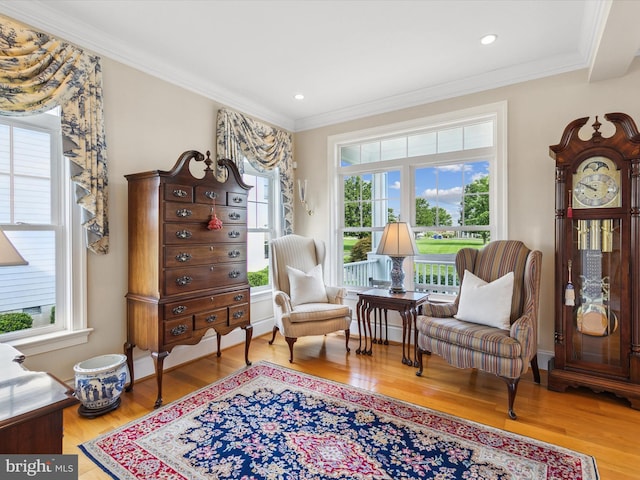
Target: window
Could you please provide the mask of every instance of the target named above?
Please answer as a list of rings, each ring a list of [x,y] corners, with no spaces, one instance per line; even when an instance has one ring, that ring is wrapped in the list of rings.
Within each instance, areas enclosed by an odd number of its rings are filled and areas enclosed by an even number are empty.
[[[343,255],[338,260],[342,278],[336,279],[347,287],[364,288],[388,282],[391,263],[389,258],[375,254],[384,226],[392,221],[405,221],[412,225],[420,255],[405,260],[405,285],[413,289],[446,294],[457,293],[458,285],[454,264],[455,252],[464,247],[480,248],[491,239],[506,238],[506,169],[504,137],[506,106],[501,103],[475,109],[330,138],[329,145],[335,167],[335,219],[336,244],[342,246]]]
[[[0,117],[0,225],[7,236],[28,263],[24,266],[0,267],[0,332],[0,341],[19,345],[23,352],[38,353],[86,341],[85,282],[85,255],[78,209],[72,197],[69,163],[62,155],[60,119],[57,109],[49,113],[24,117]]]
[[[243,179],[245,183],[253,187],[249,192],[247,206],[248,242],[247,240],[248,256],[247,261],[249,282],[253,292],[264,290],[270,290],[269,263],[269,244],[271,239],[277,236],[279,221],[276,206],[280,204],[279,199],[278,182],[279,175],[277,169],[260,172],[245,159]]]

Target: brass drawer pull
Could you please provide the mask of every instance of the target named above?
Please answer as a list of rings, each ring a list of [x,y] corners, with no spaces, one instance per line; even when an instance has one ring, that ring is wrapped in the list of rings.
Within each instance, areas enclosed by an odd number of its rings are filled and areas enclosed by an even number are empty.
[[[234,279],[239,277],[241,273],[241,272],[237,270],[233,270],[229,272],[229,277]]]
[[[188,209],[184,208],[176,210],[176,216],[179,217],[188,217],[192,215],[192,211]]]
[[[238,319],[244,316],[244,311],[238,311],[233,314],[234,319]]]
[[[243,197],[239,196],[234,196],[232,200],[235,203],[243,203]]]
[[[233,220],[236,220],[240,218],[242,216],[239,213],[235,212],[230,212],[228,215],[229,218]]]
[[[244,295],[243,294],[239,294],[234,297],[234,301],[240,301],[244,299]]]
[[[178,314],[184,313],[187,309],[187,307],[182,305],[178,305],[180,306],[175,307],[172,309],[172,313],[177,315]]]
[[[208,323],[212,323],[217,319],[217,315],[211,315],[207,317],[206,316],[205,321]]]
[[[238,250],[232,250],[228,252],[228,256],[231,258],[236,258],[240,256],[240,251]]]
[[[175,256],[175,258],[177,261],[182,263],[187,262],[192,258],[192,255],[190,253],[182,252]]]
[[[179,230],[181,231],[176,231],[176,237],[180,238],[181,239],[187,239],[191,237],[193,233],[187,230]]]
[[[176,284],[180,286],[184,286],[189,284],[192,282],[193,278],[185,275],[185,276],[180,277],[176,278]]]
[[[240,232],[238,231],[230,231],[228,234],[229,237],[232,238],[238,238],[240,236]]]
[[[207,198],[212,199],[212,200],[218,198],[218,196],[217,192],[213,191],[205,191],[204,194]]]
[[[178,336],[183,334],[186,333],[186,332],[188,328],[186,325],[182,324],[171,329],[171,331],[170,331],[173,336]]]
[[[173,191],[173,195],[176,197],[180,198],[184,198],[188,196],[188,193],[185,191],[181,189],[174,189]]]

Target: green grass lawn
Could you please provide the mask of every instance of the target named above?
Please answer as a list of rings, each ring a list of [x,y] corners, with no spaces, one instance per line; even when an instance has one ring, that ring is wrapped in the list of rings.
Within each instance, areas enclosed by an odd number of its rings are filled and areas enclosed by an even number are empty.
[[[448,254],[455,253],[459,250],[466,247],[477,248],[481,248],[484,244],[482,238],[474,239],[444,239],[422,238],[415,241],[420,253],[425,254]]]
[[[436,239],[424,237],[416,240],[416,244],[421,254],[455,254],[459,250],[466,247],[477,248],[481,248],[484,244],[482,238],[474,239]],[[344,238],[344,256],[345,262],[348,262],[351,250],[357,241],[357,238]]]

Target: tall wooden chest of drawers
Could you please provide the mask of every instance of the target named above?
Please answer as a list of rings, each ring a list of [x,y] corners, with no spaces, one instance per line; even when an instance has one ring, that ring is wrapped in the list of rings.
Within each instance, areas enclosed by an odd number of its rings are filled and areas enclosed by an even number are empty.
[[[250,293],[247,275],[247,201],[249,186],[244,183],[235,164],[229,160],[217,161],[227,177],[223,182],[216,180],[209,152],[206,157],[198,151],[183,152],[171,171],[155,171],[126,175],[128,182],[128,247],[127,340],[125,347],[131,377],[130,390],[134,379],[132,351],[134,346],[150,351],[154,361],[158,391],[155,407],[162,403],[163,361],[176,345],[197,344],[207,331],[213,327],[217,335],[217,353],[220,357],[220,337],[239,327],[245,330],[245,362],[249,366],[248,352],[252,334],[250,319]],[[212,224],[215,217],[219,220],[217,227]],[[205,175],[199,179],[197,172]]]

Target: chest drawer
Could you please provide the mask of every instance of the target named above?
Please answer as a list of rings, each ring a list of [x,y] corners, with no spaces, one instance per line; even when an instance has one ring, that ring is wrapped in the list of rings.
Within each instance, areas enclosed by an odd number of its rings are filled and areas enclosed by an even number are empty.
[[[223,189],[219,188],[215,188],[211,186],[205,185],[200,185],[195,187],[194,201],[200,203],[212,205],[215,201],[216,206],[226,205],[227,199],[227,191]]]
[[[165,273],[165,284],[164,286],[165,294],[170,295],[200,290],[209,289],[214,287],[231,285],[245,283],[247,282],[247,274],[245,265],[241,263],[228,263],[224,264],[186,268],[167,269]]]
[[[191,316],[188,316],[164,322],[164,344],[168,344],[176,342],[183,341],[192,337],[193,329],[193,320]]]
[[[249,319],[249,304],[244,304],[242,305],[236,306],[229,309],[228,326],[237,326],[248,323]]]
[[[164,306],[164,318],[169,319],[176,318],[181,316],[210,311],[219,308],[230,306],[235,306],[240,304],[249,302],[249,290],[240,290],[217,295],[206,296],[194,299],[183,301],[168,303]]]
[[[246,246],[241,244],[215,245],[195,245],[175,246],[165,247],[164,266],[168,268],[195,265],[216,264],[230,262],[246,262],[247,258],[246,251]]]
[[[234,192],[227,192],[227,205],[235,207],[245,207],[246,209],[247,203],[247,196],[248,195]]]
[[[164,242],[167,245],[181,245],[199,243],[246,243],[247,233],[247,228],[243,225],[234,225],[226,226],[220,230],[209,230],[205,221],[198,223],[167,223],[163,226]]]
[[[167,201],[171,201],[189,203],[193,203],[193,187],[189,185],[171,184],[167,183],[163,185],[164,189],[163,194],[163,198]]]
[[[227,307],[212,310],[211,311],[198,314],[195,315],[195,330],[210,328],[221,325],[227,325],[228,319],[228,311]]]
[[[164,220],[174,222],[199,222],[208,223],[213,212],[213,205],[200,204],[196,203],[188,205],[184,203],[174,202],[166,202],[164,209]],[[225,224],[245,224],[247,219],[247,213],[246,208],[239,208],[220,206],[215,206],[215,212],[218,218]]]

